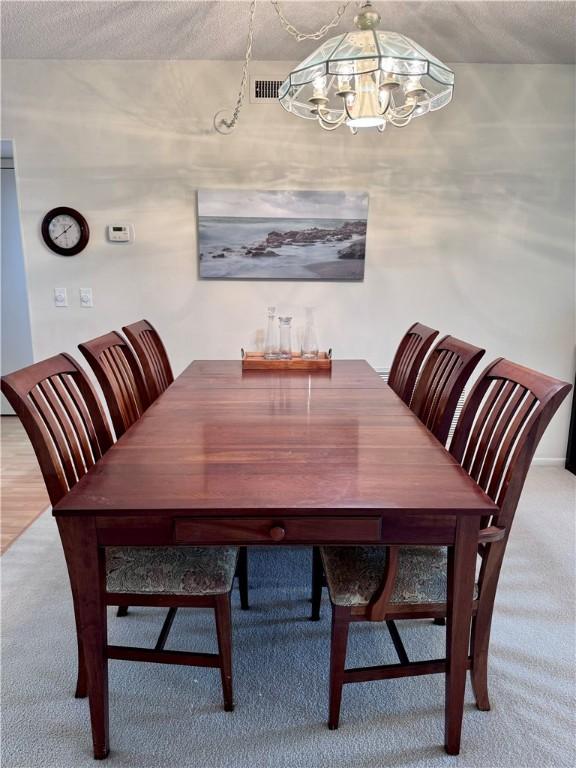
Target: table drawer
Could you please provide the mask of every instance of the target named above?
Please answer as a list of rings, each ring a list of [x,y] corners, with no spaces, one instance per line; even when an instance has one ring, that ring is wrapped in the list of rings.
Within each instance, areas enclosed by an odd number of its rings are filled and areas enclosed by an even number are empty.
[[[174,539],[176,543],[203,544],[274,544],[299,543],[303,544],[376,543],[380,541],[381,522],[379,517],[305,517],[284,519],[280,517],[268,518],[251,518],[232,517],[228,518],[179,518],[174,521]]]

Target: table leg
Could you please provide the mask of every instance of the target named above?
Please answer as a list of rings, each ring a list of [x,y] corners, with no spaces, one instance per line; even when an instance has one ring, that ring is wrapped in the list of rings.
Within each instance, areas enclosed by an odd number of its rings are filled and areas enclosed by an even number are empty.
[[[95,522],[94,518],[85,518],[62,516],[57,519],[73,592],[76,596],[77,626],[83,651],[87,680],[94,756],[97,760],[105,758],[109,751],[108,694],[107,633],[107,620],[105,598],[105,583],[104,550],[98,549]]]
[[[457,755],[460,749],[467,667],[469,648],[476,560],[479,526],[479,518],[472,516],[463,516],[457,522],[454,546],[449,548],[448,561],[448,580],[446,642],[447,671],[445,678],[445,749],[448,754]]]

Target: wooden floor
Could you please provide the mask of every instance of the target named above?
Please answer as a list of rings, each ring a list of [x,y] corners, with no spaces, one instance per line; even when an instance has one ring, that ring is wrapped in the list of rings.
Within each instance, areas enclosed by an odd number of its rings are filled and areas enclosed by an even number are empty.
[[[2,416],[0,420],[1,436],[1,464],[0,468],[1,488],[1,499],[0,552],[4,553],[16,539],[38,516],[49,504],[48,497],[37,461],[28,439],[17,417],[13,416]]]

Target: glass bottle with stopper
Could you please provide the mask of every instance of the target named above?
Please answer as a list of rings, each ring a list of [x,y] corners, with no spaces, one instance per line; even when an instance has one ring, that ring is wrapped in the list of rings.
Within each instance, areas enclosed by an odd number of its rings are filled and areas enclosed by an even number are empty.
[[[267,312],[267,324],[264,349],[264,359],[279,359],[278,331],[276,323],[276,308],[273,306],[269,306]]]
[[[305,324],[301,349],[301,355],[303,359],[317,359],[319,354],[319,349],[315,323],[314,311],[314,307],[307,307],[305,310]]]
[[[291,328],[292,316],[284,316],[278,318],[280,331],[280,359],[286,360],[290,360],[292,357],[291,334]]]

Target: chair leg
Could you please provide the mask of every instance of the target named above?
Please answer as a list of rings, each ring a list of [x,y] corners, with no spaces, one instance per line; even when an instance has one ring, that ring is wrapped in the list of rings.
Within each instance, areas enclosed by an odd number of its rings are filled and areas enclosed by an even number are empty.
[[[480,606],[477,615],[473,618],[471,636],[471,653],[472,657],[471,678],[472,685],[476,700],[477,708],[482,711],[489,711],[491,707],[488,692],[488,656],[491,628],[492,610],[483,613]]]
[[[237,572],[240,596],[241,610],[249,610],[248,589],[248,554],[247,547],[240,547],[237,568]]]
[[[317,621],[320,619],[320,611],[322,595],[323,579],[323,567],[319,547],[313,547],[312,552],[312,583],[311,596],[312,608],[310,620]]]
[[[117,609],[117,617],[124,617],[128,615],[128,612],[129,606],[125,605],[119,605]]]
[[[332,623],[330,669],[329,710],[329,717],[328,726],[330,730],[338,729],[343,682],[343,675],[345,666],[348,635],[351,612],[350,607],[332,606]]]
[[[83,646],[82,644],[81,637],[76,593],[72,591],[77,641],[77,679],[74,697],[77,698],[85,698],[87,695],[87,677]]]
[[[85,698],[87,695],[87,677],[83,649],[79,633],[77,631],[78,655],[78,665],[77,680],[75,692],[75,698]]]
[[[230,602],[230,593],[215,596],[215,615],[220,661],[220,667],[224,704],[225,711],[233,711],[234,707],[233,696],[232,663],[231,607]]]
[[[480,597],[476,614],[472,620],[470,650],[472,659],[471,672],[471,680],[476,700],[477,708],[482,711],[489,711],[491,707],[488,692],[488,658],[493,610],[499,575],[506,544],[506,539],[489,545],[489,549],[484,556],[478,582],[480,591]]]

